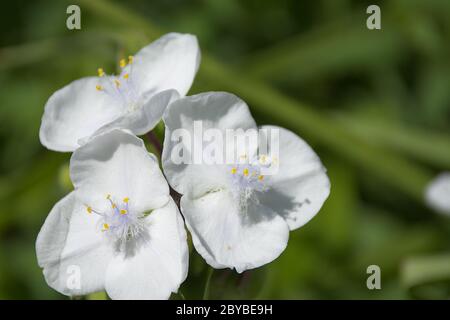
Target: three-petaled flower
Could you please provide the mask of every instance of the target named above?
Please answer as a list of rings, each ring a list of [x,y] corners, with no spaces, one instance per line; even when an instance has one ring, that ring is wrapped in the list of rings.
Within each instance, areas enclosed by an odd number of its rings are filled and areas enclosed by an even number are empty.
[[[39,234],[36,245],[38,261],[44,272],[47,283],[56,290],[67,295],[81,295],[103,290],[113,299],[167,299],[172,292],[176,292],[187,275],[188,265],[188,250],[183,221],[177,207],[169,194],[169,188],[159,168],[155,157],[147,152],[141,139],[126,131],[115,129],[96,136],[73,153],[70,166],[70,172],[75,189],[54,206]],[[79,270],[79,286],[70,286],[71,269],[75,265]]]
[[[77,80],[57,91],[50,97],[46,105],[40,130],[40,139],[42,144],[51,150],[60,151],[73,151],[88,140],[91,136],[108,130],[112,128],[122,128],[127,129],[138,135],[144,134],[151,130],[160,120],[165,109],[169,103],[180,96],[184,96],[188,92],[199,66],[200,58],[200,52],[196,36],[185,34],[169,33],[139,51],[136,55],[120,60],[121,71],[119,75],[107,75],[102,67],[98,69],[98,77],[88,77]]]
[[[279,130],[279,158],[275,159],[278,163],[279,169],[275,174],[263,176],[263,164],[267,159],[255,149],[251,154],[242,155],[250,160],[245,163],[238,162],[229,164],[213,163],[190,163],[178,164],[174,162],[172,152],[180,142],[172,140],[172,134],[180,129],[190,132],[195,140],[194,122],[202,121],[204,129],[213,128],[221,130],[226,135],[225,131],[233,129],[256,130],[256,125],[245,102],[232,94],[213,92],[178,99],[170,105],[163,117],[166,128],[162,161],[165,174],[172,187],[181,194],[181,210],[188,228],[191,233],[195,248],[213,268],[234,268],[239,272],[266,264],[277,258],[287,246],[289,231],[299,228],[306,223],[317,213],[330,193],[330,184],[324,168],[320,160],[311,148],[299,137],[286,129],[272,126],[261,127],[270,130]]]

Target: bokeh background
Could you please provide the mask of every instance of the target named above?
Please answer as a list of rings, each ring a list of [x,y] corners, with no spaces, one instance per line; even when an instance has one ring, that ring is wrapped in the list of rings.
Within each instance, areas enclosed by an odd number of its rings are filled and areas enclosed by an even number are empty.
[[[254,0],[80,1],[21,1],[3,2],[0,14],[0,299],[68,299],[47,286],[36,261],[35,239],[52,205],[71,189],[68,173],[69,154],[48,151],[39,144],[38,132],[45,102],[54,91],[78,78],[95,74],[100,65],[110,72],[116,69],[118,59],[134,52],[166,32],[172,31],[193,33],[198,36],[203,56],[201,67],[190,93],[214,90],[231,91],[247,101],[259,124],[277,124],[290,128],[308,141],[322,158],[332,180],[332,193],[321,212],[307,225],[292,233],[287,249],[277,260],[261,268],[240,275],[226,270],[213,272],[210,298],[337,299],[446,299],[450,297],[450,217],[434,213],[423,202],[423,189],[438,172],[450,170],[450,0],[406,0],[384,1],[340,0],[301,1],[297,0],[263,1]],[[180,289],[186,298],[201,299],[208,268],[198,255],[192,250],[189,277]],[[382,30],[369,31],[366,27],[366,8],[370,3],[381,6]],[[66,27],[66,8],[70,3],[81,6],[81,30],[68,31]],[[367,290],[367,267],[373,263],[381,267],[382,290]],[[105,298],[103,293],[82,298]],[[161,138],[163,129],[160,124],[155,131]]]

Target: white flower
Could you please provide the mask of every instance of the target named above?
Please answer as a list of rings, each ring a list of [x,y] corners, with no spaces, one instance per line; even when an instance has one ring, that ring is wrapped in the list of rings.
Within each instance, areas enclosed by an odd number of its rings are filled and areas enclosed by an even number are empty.
[[[430,207],[439,212],[445,214],[450,215],[450,172],[444,172],[437,176],[427,187],[425,195],[426,201]]]
[[[46,105],[40,130],[40,142],[49,149],[57,151],[73,151],[86,141],[91,135],[115,128],[122,128],[127,129],[138,135],[144,134],[151,130],[160,120],[166,106],[180,95],[184,96],[188,91],[192,83],[200,62],[200,53],[197,40],[194,35],[170,33],[164,36],[142,49],[134,56],[123,59],[119,63],[122,69],[119,75],[106,75],[102,68],[98,69],[98,77],[88,77],[77,80],[57,91],[50,97]]]
[[[299,137],[286,129],[272,126],[262,127],[270,130],[279,129],[279,172],[270,176],[264,176],[260,174],[262,168],[254,159],[263,160],[265,155],[246,155],[253,160],[246,164],[175,164],[172,159],[172,151],[179,142],[171,140],[174,131],[180,129],[186,130],[194,137],[194,122],[202,121],[204,129],[215,128],[224,131],[228,129],[257,129],[256,125],[246,104],[236,96],[226,93],[211,92],[183,98],[171,103],[163,117],[166,127],[163,156],[163,168],[168,181],[175,190],[182,194],[181,203],[181,210],[188,228],[191,233],[195,248],[213,268],[234,268],[239,272],[258,267],[274,260],[283,252],[287,245],[290,230],[297,229],[309,221],[319,210],[329,194],[330,184],[324,168],[314,151]]]
[[[36,246],[38,261],[43,270],[46,281],[52,288],[66,295],[83,295],[104,289],[112,299],[167,299],[186,278],[188,267],[188,247],[182,218],[169,193],[169,189],[154,157],[146,151],[142,140],[125,131],[116,129],[109,132],[98,135],[74,152],[71,159],[70,170],[75,190],[58,202],[51,211],[37,238]]]

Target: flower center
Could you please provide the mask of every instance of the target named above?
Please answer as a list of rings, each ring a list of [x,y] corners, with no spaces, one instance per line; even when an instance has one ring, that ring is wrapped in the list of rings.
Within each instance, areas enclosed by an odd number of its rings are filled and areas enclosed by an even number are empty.
[[[232,192],[234,197],[238,201],[240,209],[246,213],[249,200],[259,202],[255,196],[255,192],[263,192],[267,190],[266,182],[267,178],[263,173],[263,169],[267,166],[267,157],[263,155],[255,158],[251,161],[247,161],[247,156],[245,155],[240,157],[242,161],[230,167],[230,177],[232,184],[234,187]]]
[[[86,209],[89,214],[95,213],[101,216],[99,223],[98,229],[102,232],[109,238],[114,241],[118,241],[121,245],[129,240],[137,237],[144,229],[144,214],[136,212],[133,208],[129,198],[127,197],[123,199],[120,202],[115,200],[109,193],[106,197],[109,209],[104,212],[101,212],[93,209],[89,206],[86,206]]]
[[[104,94],[123,105],[126,112],[130,112],[134,111],[140,107],[140,96],[132,76],[132,70],[133,56],[128,56],[128,62],[129,68],[124,68],[127,66],[127,62],[124,58],[119,61],[119,65],[121,69],[121,73],[118,75],[106,75],[102,67],[98,69],[99,82],[96,86],[96,90]]]

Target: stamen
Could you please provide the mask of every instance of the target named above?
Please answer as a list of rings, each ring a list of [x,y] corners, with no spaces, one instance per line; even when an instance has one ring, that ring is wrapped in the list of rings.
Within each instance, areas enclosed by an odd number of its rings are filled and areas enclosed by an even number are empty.
[[[264,164],[264,162],[265,164],[267,159],[266,155],[262,155],[260,158],[260,163]]]
[[[89,206],[87,206],[86,209],[89,214],[92,214],[93,211],[91,207]]]
[[[103,77],[105,74],[103,68],[98,68],[97,71],[98,71],[98,75],[99,77]]]
[[[127,241],[140,235],[140,234],[144,228],[145,223],[143,219],[145,217],[143,213],[136,212],[129,204],[130,198],[125,196],[120,202],[114,195],[108,194],[107,193],[106,198],[112,208],[105,212],[104,213],[98,212],[92,209],[92,212],[99,214],[102,218],[99,232],[109,231],[104,235],[113,241],[117,241],[122,246]]]
[[[141,107],[143,101],[140,92],[136,89],[135,79],[133,79],[132,68],[127,69],[127,65],[133,63],[133,56],[128,56],[128,58],[123,58],[118,61],[119,66],[122,69],[119,74],[109,76],[104,70],[103,68],[97,68],[98,77],[103,77],[106,79],[101,79],[96,86],[96,91],[101,91],[110,98],[122,104],[127,111],[133,111]]]
[[[265,184],[264,181],[267,178],[263,175],[262,166],[258,162],[259,158],[255,158],[250,164],[236,164],[229,169],[232,174],[230,177],[232,183],[234,187],[233,192],[235,198],[238,202],[242,212],[246,212],[247,210],[248,201],[258,201],[256,194],[256,192],[263,192],[267,190],[266,182]]]

